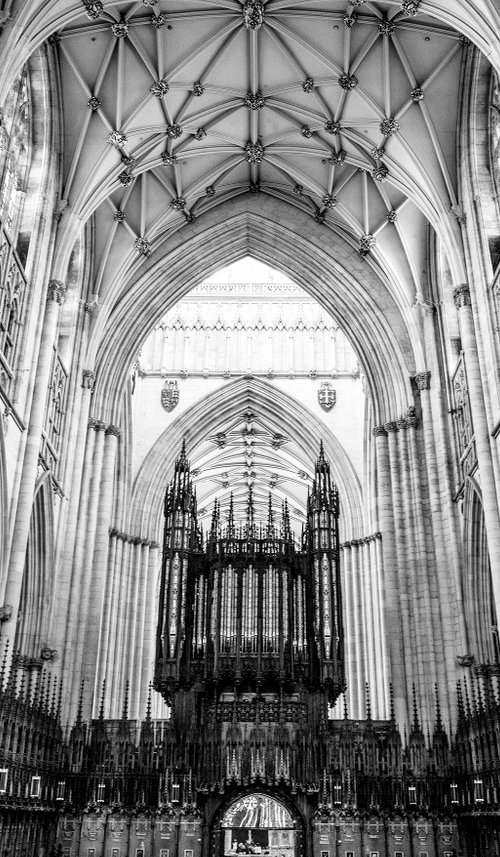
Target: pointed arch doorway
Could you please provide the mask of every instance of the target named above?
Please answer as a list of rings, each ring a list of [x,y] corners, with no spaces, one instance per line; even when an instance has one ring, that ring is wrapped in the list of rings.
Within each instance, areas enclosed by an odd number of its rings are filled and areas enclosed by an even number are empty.
[[[272,795],[261,792],[252,792],[240,796],[232,800],[230,804],[224,808],[217,824],[213,841],[220,844],[213,857],[244,857],[249,854],[258,857],[304,857],[304,842],[302,825],[296,814],[280,799]]]

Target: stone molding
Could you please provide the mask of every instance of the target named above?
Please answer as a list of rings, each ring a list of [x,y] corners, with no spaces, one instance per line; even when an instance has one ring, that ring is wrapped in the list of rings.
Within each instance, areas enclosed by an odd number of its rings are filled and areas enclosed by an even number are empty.
[[[470,289],[468,284],[464,283],[456,287],[453,292],[453,297],[457,310],[463,307],[471,306],[471,302]]]
[[[51,279],[49,282],[47,292],[47,301],[54,301],[61,305],[64,303],[65,294],[66,290],[66,286],[61,280]]]
[[[414,377],[414,380],[416,384],[419,391],[425,390],[429,390],[430,386],[431,372],[429,371],[418,372]]]
[[[386,431],[387,432],[397,432],[399,429],[396,421],[389,421],[384,424],[384,427]]]
[[[373,427],[372,432],[373,436],[376,437],[387,437],[387,432],[385,426],[382,424]]]
[[[96,377],[95,373],[93,371],[84,369],[82,373],[82,385],[81,385],[83,389],[88,389],[92,392],[94,389]]]
[[[121,434],[121,429],[113,424],[109,424],[105,429],[105,434],[113,436],[119,438]]]

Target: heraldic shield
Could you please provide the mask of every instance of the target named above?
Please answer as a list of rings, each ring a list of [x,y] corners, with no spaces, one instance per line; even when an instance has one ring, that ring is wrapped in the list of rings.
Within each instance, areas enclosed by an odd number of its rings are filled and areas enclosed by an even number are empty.
[[[326,411],[330,411],[336,403],[336,390],[332,386],[331,382],[325,380],[320,386],[318,393],[318,400],[321,407]]]
[[[161,402],[163,407],[170,412],[175,408],[179,401],[179,390],[177,381],[173,379],[167,379],[165,382],[161,392]]]

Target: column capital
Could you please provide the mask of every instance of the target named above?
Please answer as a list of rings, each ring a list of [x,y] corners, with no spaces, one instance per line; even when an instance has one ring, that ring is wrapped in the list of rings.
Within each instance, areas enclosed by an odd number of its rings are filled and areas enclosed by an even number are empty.
[[[430,384],[431,372],[429,371],[418,372],[414,377],[414,380],[419,391],[426,390],[430,389]]]
[[[387,436],[387,432],[383,424],[381,424],[373,427],[372,432],[373,436],[377,437],[382,436],[382,437]]]
[[[90,370],[84,369],[82,373],[82,388],[88,389],[92,392],[94,389],[95,384],[96,376],[94,372]]]
[[[94,420],[93,422],[93,426],[96,432],[103,431],[106,429],[106,424],[104,421],[100,420]]]
[[[112,424],[109,424],[105,430],[105,434],[114,436],[118,438],[120,437],[121,432],[120,428]]]
[[[470,306],[471,304],[470,288],[467,283],[463,283],[454,288],[453,295],[454,300],[457,310],[463,307]]]
[[[61,305],[63,304],[65,296],[66,289],[66,285],[61,281],[52,278],[49,282],[47,290],[47,301],[54,301]]]
[[[384,424],[384,429],[385,427],[386,432],[397,432],[398,430],[398,426],[396,421],[389,421]]]
[[[407,418],[401,417],[396,421],[396,423],[398,430],[406,430],[408,427],[408,423],[406,419]]]

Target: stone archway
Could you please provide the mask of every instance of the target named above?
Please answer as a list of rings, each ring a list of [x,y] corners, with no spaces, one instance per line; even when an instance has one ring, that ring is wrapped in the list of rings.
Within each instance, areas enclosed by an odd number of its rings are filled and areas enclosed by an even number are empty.
[[[283,795],[257,789],[253,791],[249,790],[234,796],[219,809],[215,816],[210,835],[210,857],[244,857],[249,854],[253,857],[304,857],[306,847],[304,826],[299,811]]]

